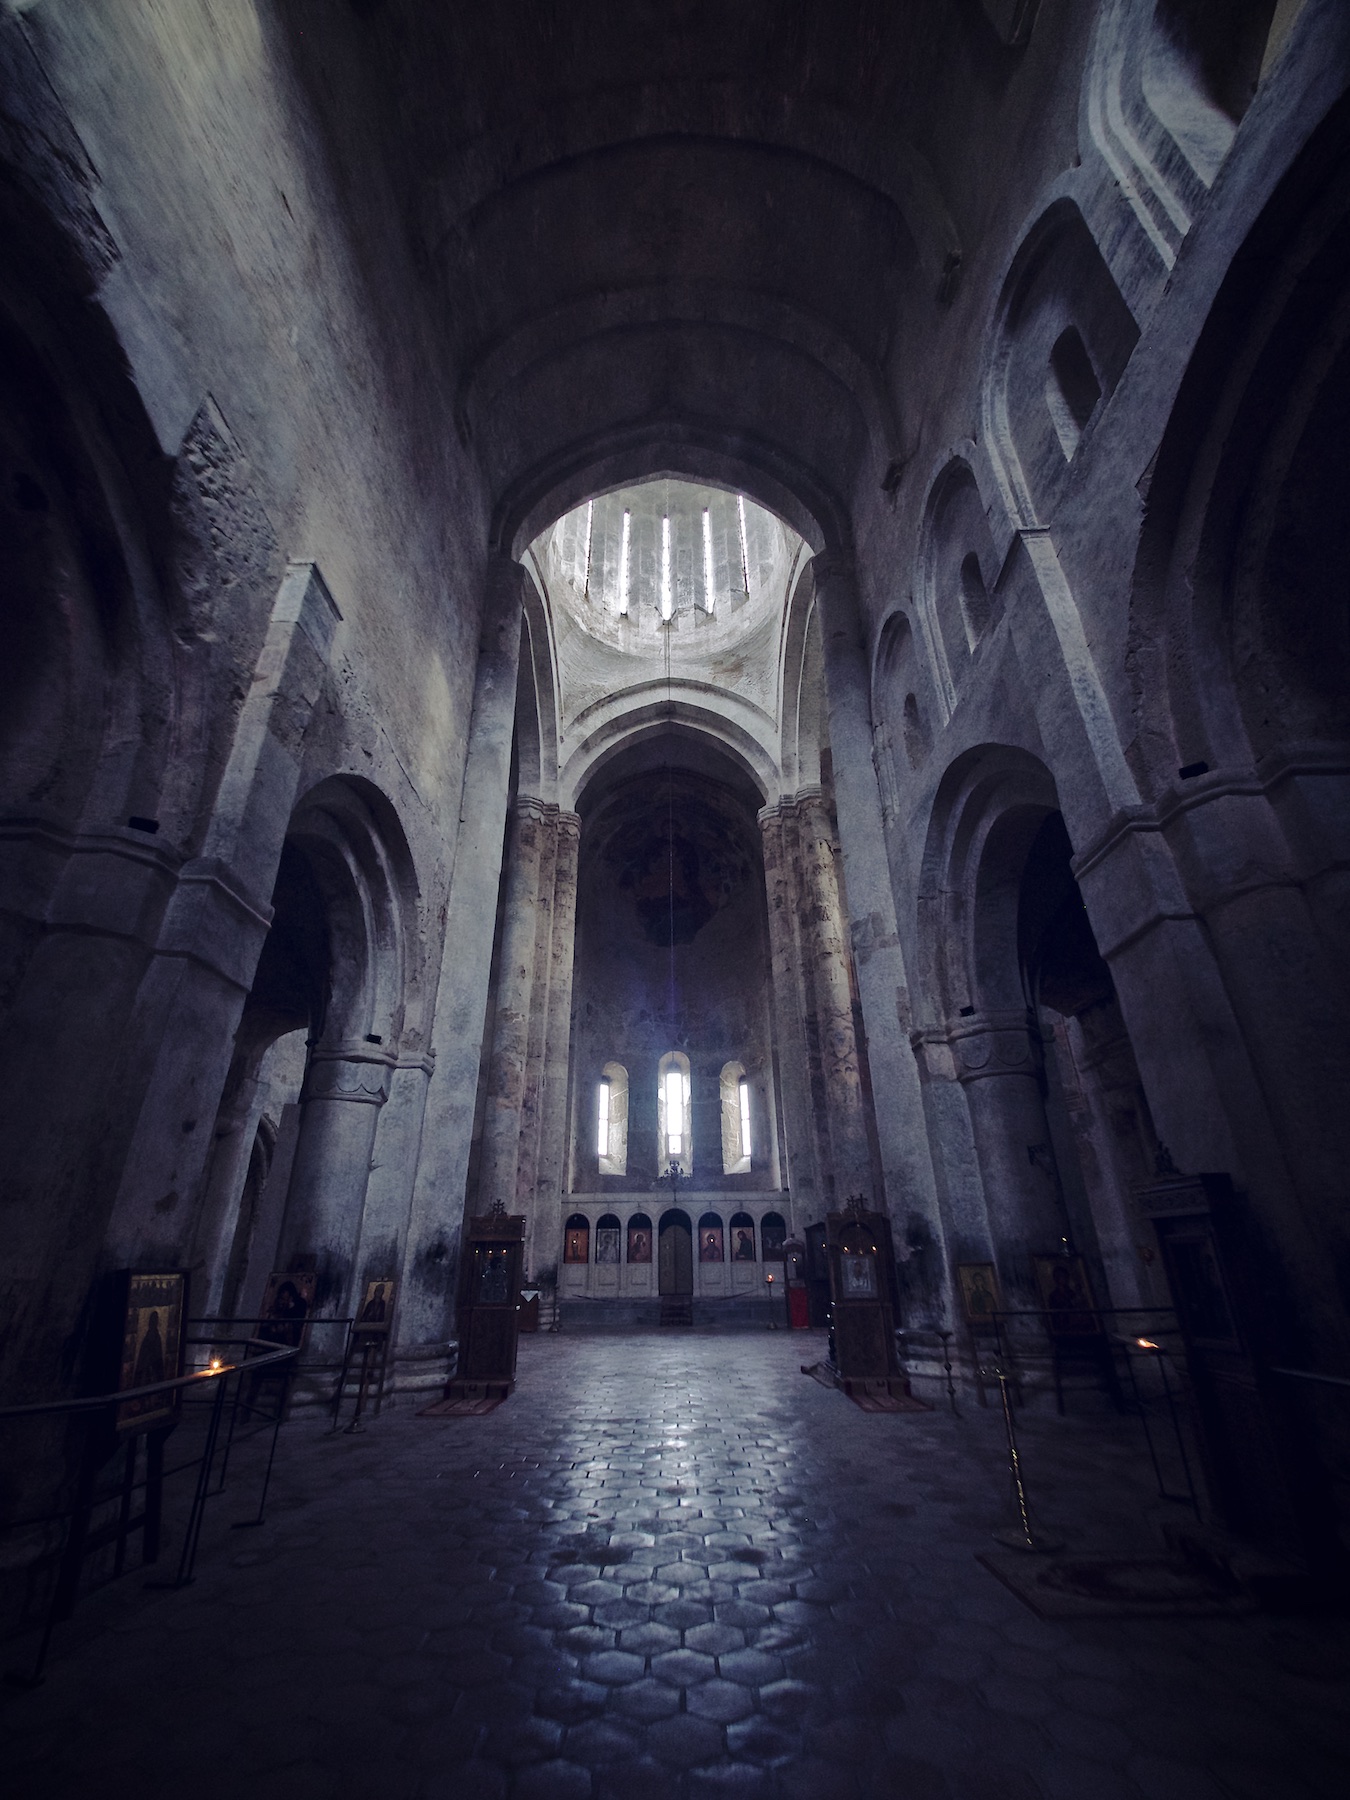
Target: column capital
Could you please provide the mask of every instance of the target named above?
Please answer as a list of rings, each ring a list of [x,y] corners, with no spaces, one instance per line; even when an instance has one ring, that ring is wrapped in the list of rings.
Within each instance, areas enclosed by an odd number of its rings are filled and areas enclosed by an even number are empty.
[[[519,793],[515,801],[513,811],[517,819],[531,818],[541,823],[554,822],[559,818],[559,808],[555,803],[529,793]]]
[[[361,1104],[380,1106],[388,1099],[389,1072],[394,1059],[392,1055],[363,1045],[360,1049],[339,1046],[329,1049],[316,1048],[311,1054],[302,1092],[302,1100],[341,1100]]]
[[[822,551],[812,557],[810,564],[814,584],[818,597],[826,587],[833,588],[846,584],[856,588],[857,568],[852,557],[835,552]]]
[[[816,784],[811,784],[798,789],[794,794],[781,795],[779,799],[760,809],[757,815],[762,830],[790,819],[799,819],[814,808],[824,806],[828,811],[829,799],[823,786]]]
[[[522,584],[529,573],[521,562],[504,551],[494,551],[487,557],[486,572],[486,587],[490,598],[520,599],[522,592]]]
[[[1035,1028],[1023,1011],[1010,1010],[963,1017],[949,1022],[943,1035],[953,1052],[955,1078],[963,1083],[999,1075],[1031,1075],[1036,1069]]]

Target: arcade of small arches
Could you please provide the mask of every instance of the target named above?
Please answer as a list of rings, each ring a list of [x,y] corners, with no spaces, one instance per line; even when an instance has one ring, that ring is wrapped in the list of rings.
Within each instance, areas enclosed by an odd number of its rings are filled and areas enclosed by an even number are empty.
[[[784,1250],[788,1227],[783,1213],[758,1201],[725,1213],[694,1196],[681,1196],[681,1204],[623,1214],[592,1204],[569,1215],[565,1222],[559,1284],[561,1295],[572,1301],[643,1302],[662,1295],[701,1301],[713,1321],[721,1309],[714,1303],[731,1301],[774,1307],[776,1282],[778,1310],[782,1310]]]

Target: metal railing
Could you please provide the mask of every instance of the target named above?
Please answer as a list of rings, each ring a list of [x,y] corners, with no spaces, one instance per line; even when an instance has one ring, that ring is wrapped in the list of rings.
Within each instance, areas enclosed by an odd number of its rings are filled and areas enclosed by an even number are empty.
[[[12,1521],[8,1531],[56,1529],[62,1534],[59,1549],[39,1551],[30,1568],[30,1577],[43,1565],[50,1566],[50,1583],[36,1652],[30,1669],[6,1672],[6,1683],[33,1688],[42,1682],[55,1626],[74,1611],[85,1558],[96,1549],[114,1545],[113,1580],[124,1571],[127,1541],[136,1530],[141,1533],[141,1567],[156,1563],[161,1549],[164,1483],[174,1475],[197,1471],[175,1576],[157,1585],[176,1589],[191,1583],[208,1500],[224,1490],[228,1455],[242,1414],[260,1416],[273,1429],[255,1516],[235,1521],[235,1529],[262,1525],[291,1376],[302,1347],[219,1333],[184,1337],[186,1347],[213,1352],[240,1345],[244,1353],[235,1361],[216,1355],[182,1375],[131,1389],[0,1407],[0,1428],[65,1418],[86,1428],[76,1455],[73,1495],[34,1518]],[[130,1403],[173,1397],[181,1413],[199,1392],[209,1392],[203,1441],[199,1453],[170,1469],[164,1468],[164,1443],[180,1421],[177,1415],[137,1430],[117,1430],[117,1414]],[[273,1412],[262,1414],[255,1404],[258,1380],[282,1373],[284,1382]],[[124,1451],[124,1474],[117,1488],[100,1492],[99,1479],[121,1447]],[[91,1528],[95,1513],[109,1506],[117,1508],[112,1524],[95,1533]],[[234,1397],[219,1472],[216,1465],[232,1377]],[[135,1479],[141,1439],[145,1440],[145,1475]],[[136,1493],[144,1494],[140,1516],[132,1514]]]

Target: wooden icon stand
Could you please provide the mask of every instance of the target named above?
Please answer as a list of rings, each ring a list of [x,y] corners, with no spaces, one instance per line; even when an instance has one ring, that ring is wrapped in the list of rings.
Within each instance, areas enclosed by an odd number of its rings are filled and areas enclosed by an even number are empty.
[[[895,1344],[895,1272],[890,1223],[885,1214],[867,1210],[861,1195],[851,1200],[844,1212],[826,1215],[826,1247],[831,1283],[831,1358],[836,1385],[866,1411],[926,1411],[931,1409],[912,1395],[909,1380],[900,1367]]]
[[[507,1215],[499,1204],[490,1213],[467,1220],[460,1274],[457,1320],[460,1346],[457,1370],[447,1383],[443,1400],[420,1416],[445,1416],[490,1410],[510,1395],[515,1385],[525,1221],[523,1215]]]

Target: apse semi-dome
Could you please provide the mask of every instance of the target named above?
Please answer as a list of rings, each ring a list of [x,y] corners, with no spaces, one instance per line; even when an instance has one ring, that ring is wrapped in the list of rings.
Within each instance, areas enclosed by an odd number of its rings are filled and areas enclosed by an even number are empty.
[[[660,478],[600,495],[565,514],[536,538],[530,548],[550,597],[588,635],[608,645],[648,657],[668,643],[673,657],[681,659],[691,651],[713,654],[745,638],[768,619],[777,620],[806,546],[802,538],[779,518],[742,494],[670,478]]]

